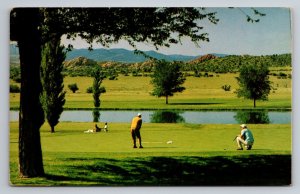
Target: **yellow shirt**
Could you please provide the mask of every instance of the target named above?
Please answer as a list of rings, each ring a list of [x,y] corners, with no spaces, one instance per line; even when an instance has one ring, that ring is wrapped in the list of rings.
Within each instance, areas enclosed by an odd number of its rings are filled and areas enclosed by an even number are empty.
[[[141,118],[137,116],[138,117],[134,117],[132,120],[131,127],[131,131],[134,130],[139,130],[141,127],[142,123],[142,119]]]

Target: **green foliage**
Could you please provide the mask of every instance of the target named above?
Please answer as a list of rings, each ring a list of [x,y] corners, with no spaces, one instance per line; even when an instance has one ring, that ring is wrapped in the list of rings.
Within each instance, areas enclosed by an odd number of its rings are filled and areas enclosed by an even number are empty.
[[[231,90],[231,86],[229,85],[223,85],[221,88],[225,91],[230,91]]]
[[[109,68],[106,73],[106,78],[107,76],[109,80],[117,80],[118,74],[115,68]]]
[[[98,108],[99,106],[100,108],[100,102],[101,104],[100,97],[101,93],[105,93],[106,91],[104,87],[101,87],[101,84],[104,78],[104,76],[103,72],[102,72],[100,67],[97,67],[93,72],[93,74],[92,74],[94,78],[93,84],[92,88],[93,88],[94,107]]]
[[[280,72],[279,75],[281,77],[287,78],[287,74],[282,72]]]
[[[73,84],[69,84],[68,87],[74,94],[78,89],[79,91],[79,89],[76,83],[71,83]]]
[[[194,70],[194,76],[197,77],[201,77],[202,75],[200,71],[196,70]]]
[[[10,84],[10,93],[20,93],[20,87],[18,85]]]
[[[242,66],[247,64],[250,63],[254,63],[255,61],[259,61],[269,67],[276,67],[291,66],[291,54],[283,54],[279,55],[256,56],[244,55],[231,55],[223,57],[213,57],[210,55],[203,56],[191,62],[188,62],[183,65],[183,69],[186,71],[194,71],[196,76],[196,72],[200,72],[202,71],[206,72],[225,73],[234,72],[238,72]]]
[[[207,73],[209,72],[222,73],[232,73],[239,72],[241,67],[246,64],[256,62],[254,61],[259,61],[263,63],[269,67],[284,67],[291,66],[291,54],[282,54],[278,55],[257,56],[241,55],[233,55],[222,57],[218,57],[211,55],[206,55],[199,58],[191,62],[182,62],[180,65],[182,70],[188,72],[193,71],[194,75],[186,73],[187,76],[192,76],[199,77],[203,76],[207,77],[211,76]],[[151,60],[146,61],[132,64],[128,63],[114,62],[102,62],[102,68],[105,73],[106,77],[111,80],[116,80],[119,73],[125,75],[129,75],[130,72],[132,76],[138,77],[143,75],[141,73],[150,73],[154,71],[155,61]],[[78,76],[92,76],[92,72],[97,65],[80,65],[77,59],[72,62],[65,62],[66,66],[64,73],[68,75],[73,77]],[[286,77],[277,77],[280,79],[284,79]],[[206,73],[201,74],[201,72],[206,72]],[[89,63],[91,64],[96,64],[95,63]],[[275,74],[277,73],[273,73],[275,77]]]
[[[269,80],[269,71],[267,66],[259,62],[249,64],[242,66],[239,77],[237,79],[240,87],[236,92],[238,97],[243,97],[247,99],[252,99],[254,102],[254,107],[256,107],[256,100],[268,100],[268,96],[270,92],[271,88],[271,83]]]
[[[91,87],[93,86],[89,87],[86,89],[86,93],[93,93],[93,87]]]
[[[168,104],[168,96],[172,96],[177,92],[181,92],[185,90],[185,89],[186,88],[181,85],[185,82],[185,78],[183,74],[180,70],[180,65],[177,63],[172,63],[162,60],[158,61],[155,67],[151,82],[153,84],[154,88],[151,94],[154,96],[160,97],[165,96],[166,98],[166,104]]]
[[[18,66],[14,67],[16,66],[11,66],[10,69],[10,79],[14,80],[15,82],[20,83],[21,81],[21,74],[20,67]]]
[[[63,107],[65,103],[65,91],[63,91],[64,86],[63,83],[63,74],[62,76],[63,63],[65,56],[64,47],[60,45],[59,39],[54,39],[50,42],[45,43],[42,54],[41,73],[41,79],[43,90],[40,98],[45,115],[48,122],[51,127],[51,132],[54,132],[54,127],[58,124],[60,116],[63,111]]]
[[[234,117],[239,123],[255,124],[258,123],[265,124],[269,124],[270,122],[269,116],[267,111],[238,111]]]
[[[75,67],[71,68],[69,67],[65,69],[64,68],[64,72],[65,74],[70,76],[73,77],[82,76],[80,77],[86,76],[90,77],[91,76],[93,71],[95,67],[87,66],[82,66],[78,67]]]

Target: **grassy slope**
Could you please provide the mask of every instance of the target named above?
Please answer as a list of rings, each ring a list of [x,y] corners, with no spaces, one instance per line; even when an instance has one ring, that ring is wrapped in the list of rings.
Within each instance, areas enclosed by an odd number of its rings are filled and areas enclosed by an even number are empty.
[[[104,80],[103,84],[106,88],[107,92],[101,96],[102,103],[100,108],[119,109],[202,109],[238,109],[243,108],[247,109],[253,107],[253,102],[250,100],[238,99],[234,92],[238,87],[237,83],[235,78],[238,74],[226,74],[220,74],[219,77],[215,76],[210,78],[203,78],[188,77],[184,85],[187,89],[182,93],[178,93],[173,97],[170,98],[169,105],[165,105],[165,98],[158,98],[154,97],[149,94],[152,90],[152,86],[150,83],[150,77],[119,76],[117,80]],[[82,77],[66,77],[64,84],[66,86],[71,83],[77,83],[79,89],[78,93],[73,94],[70,90],[66,89],[67,91],[65,108],[93,108],[93,101],[92,94],[87,94],[85,89],[92,85],[92,78]],[[291,108],[291,79],[278,79],[274,76],[270,76],[270,80],[273,82],[272,86],[278,89],[270,94],[269,101],[261,101],[257,102],[258,108]],[[10,100],[11,108],[18,107],[19,101],[19,94],[10,94]],[[232,91],[226,92],[220,87],[226,84],[231,85]]]
[[[82,132],[90,127],[93,123],[59,123],[56,134],[49,133],[49,127],[45,124],[41,130],[41,135],[45,170],[47,174],[47,178],[25,179],[19,179],[17,175],[17,123],[11,123],[10,150],[11,180],[13,184],[46,185],[150,185],[244,185],[260,184],[265,185],[290,184],[290,174],[291,134],[290,125],[249,125],[255,135],[255,145],[253,150],[239,152],[235,151],[236,145],[232,140],[239,131],[238,125],[202,125],[180,124],[156,124],[144,123],[142,133],[145,149],[132,149],[128,123],[114,123],[109,125],[109,133],[86,134]],[[247,176],[254,180],[248,182],[246,177],[234,181],[236,175],[231,175],[230,171],[238,172],[243,169],[251,171]],[[205,173],[217,173],[226,177],[226,180],[211,177]],[[256,173],[251,172],[256,168],[261,168],[262,177]],[[141,182],[134,179],[135,174],[141,177]],[[272,172],[272,168],[278,168],[279,172]],[[166,144],[168,140],[173,140],[173,144]]]

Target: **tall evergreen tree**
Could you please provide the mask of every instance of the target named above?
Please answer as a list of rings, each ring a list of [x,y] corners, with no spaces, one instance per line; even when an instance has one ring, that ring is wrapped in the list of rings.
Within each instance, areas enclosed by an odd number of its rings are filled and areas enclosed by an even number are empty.
[[[180,71],[180,67],[178,63],[172,63],[162,60],[159,61],[157,61],[157,62],[154,69],[154,73],[152,77],[151,83],[153,84],[154,88],[152,93],[150,93],[154,96],[161,97],[163,96],[166,97],[166,104],[168,104],[168,98],[169,96],[173,96],[175,92],[181,92],[185,90],[185,87],[182,86],[185,80],[184,74]]]
[[[105,93],[106,91],[104,87],[101,87],[101,84],[105,76],[103,74],[100,67],[98,67],[93,71],[92,75],[94,78],[92,89],[93,92],[94,104],[95,109],[93,111],[93,121],[98,123],[100,115],[99,108],[101,104],[101,102],[100,97],[101,93]]]
[[[105,93],[106,91],[104,87],[101,87],[101,84],[104,78],[104,76],[102,72],[100,67],[97,67],[93,73],[92,74],[94,75],[92,75],[94,79],[93,82],[93,87],[92,85],[93,90],[94,106],[95,108],[99,108],[101,103],[100,98],[101,93]]]
[[[240,74],[238,78],[237,79],[240,87],[236,92],[238,97],[243,97],[246,99],[252,99],[254,108],[256,107],[256,100],[268,100],[268,96],[270,92],[271,88],[271,83],[269,80],[269,75],[268,77],[269,72],[268,67],[258,62],[251,62],[253,63],[243,65],[240,70]]]
[[[47,42],[44,46],[42,50],[41,75],[41,79],[43,90],[40,99],[44,112],[46,118],[51,128],[51,132],[53,133],[55,132],[54,127],[58,124],[60,116],[63,111],[63,107],[65,103],[65,91],[63,91],[64,87],[63,82],[63,77],[62,73],[63,67],[63,62],[65,58],[65,52],[63,51],[64,47],[60,46],[60,42],[58,38],[53,38],[52,42]]]

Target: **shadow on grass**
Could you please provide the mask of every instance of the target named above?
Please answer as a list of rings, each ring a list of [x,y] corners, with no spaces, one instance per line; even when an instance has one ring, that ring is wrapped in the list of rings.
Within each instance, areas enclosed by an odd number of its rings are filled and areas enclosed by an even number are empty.
[[[60,185],[60,182],[70,181],[71,186],[73,181],[79,181],[84,185],[115,186],[223,186],[229,185],[232,186],[250,186],[259,185],[270,186],[291,185],[291,155],[250,155],[248,156],[221,157],[156,157],[136,158],[114,159],[97,158],[93,159],[72,158],[64,160],[66,165],[63,170],[64,176],[48,174],[46,178],[50,181],[54,181],[56,185]]]

